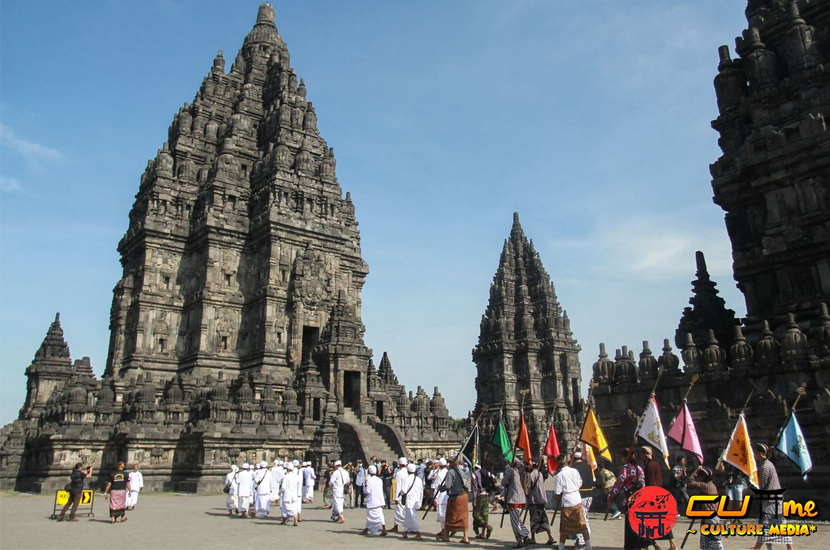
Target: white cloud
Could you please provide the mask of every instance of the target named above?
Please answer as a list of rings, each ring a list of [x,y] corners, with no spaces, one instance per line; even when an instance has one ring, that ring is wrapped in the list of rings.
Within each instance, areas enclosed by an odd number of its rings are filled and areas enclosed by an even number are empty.
[[[30,162],[52,162],[66,159],[63,153],[53,148],[34,142],[25,139],[18,136],[8,127],[4,125],[0,125],[0,144],[7,147],[20,155]]]
[[[14,178],[0,175],[0,192],[16,192],[22,190],[22,186],[18,180]]]

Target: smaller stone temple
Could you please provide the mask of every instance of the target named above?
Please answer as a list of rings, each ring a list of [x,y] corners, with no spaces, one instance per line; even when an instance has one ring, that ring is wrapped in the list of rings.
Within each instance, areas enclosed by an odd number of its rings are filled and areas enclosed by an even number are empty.
[[[501,413],[511,437],[516,434],[521,410],[525,413],[533,454],[538,457],[546,442],[550,423],[554,424],[562,450],[576,442],[584,403],[580,389],[581,373],[578,355],[581,348],[573,337],[568,316],[559,303],[553,284],[532,242],[524,234],[518,214],[514,213],[512,229],[504,245],[497,270],[490,288],[490,299],[481,320],[479,341],[472,352],[477,371],[476,382],[477,399],[474,413],[476,417],[486,409],[480,422],[482,433],[481,439],[486,450],[492,440],[495,425]]]

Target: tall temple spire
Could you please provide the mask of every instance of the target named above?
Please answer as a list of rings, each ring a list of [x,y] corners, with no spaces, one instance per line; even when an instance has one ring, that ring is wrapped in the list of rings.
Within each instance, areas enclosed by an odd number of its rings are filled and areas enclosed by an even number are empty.
[[[490,298],[481,322],[478,344],[473,350],[473,358],[477,368],[477,412],[484,404],[492,414],[498,413],[504,403],[509,416],[518,414],[520,404],[524,399],[524,413],[529,416],[534,445],[541,444],[549,419],[555,416],[560,419],[560,429],[571,438],[575,412],[581,399],[579,385],[581,377],[578,357],[579,347],[570,330],[570,323],[559,304],[554,287],[532,242],[526,236],[520,223],[518,213],[514,213],[509,239],[505,241],[497,270],[490,288]],[[530,390],[522,396],[522,390]]]
[[[734,334],[734,326],[738,324],[734,311],[726,308],[726,303],[719,295],[715,282],[711,280],[706,264],[703,252],[697,251],[695,255],[696,261],[696,278],[692,283],[693,294],[689,301],[692,307],[685,307],[675,335],[675,343],[677,347],[682,349],[686,342],[686,333],[691,333],[696,344],[700,346],[705,346],[709,339],[708,331],[713,330],[718,343],[727,350],[731,345]]]

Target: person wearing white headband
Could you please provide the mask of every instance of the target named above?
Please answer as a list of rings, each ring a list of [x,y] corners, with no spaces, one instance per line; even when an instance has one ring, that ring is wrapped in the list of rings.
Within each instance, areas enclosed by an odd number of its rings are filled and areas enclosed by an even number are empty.
[[[395,487],[394,492],[393,504],[395,504],[394,521],[394,525],[390,532],[399,532],[399,526],[403,526],[405,518],[405,500],[401,497],[401,493],[404,489],[403,484],[408,476],[407,469],[408,461],[406,457],[401,457],[398,461],[398,469],[395,473],[394,478]]]
[[[345,502],[345,488],[350,482],[350,478],[349,474],[342,466],[341,460],[336,460],[334,464],[334,471],[332,472],[330,481],[332,488],[332,510],[331,519],[337,523],[344,523],[345,521],[343,514]]]
[[[317,477],[311,464],[311,462],[305,462],[302,470],[303,480],[303,503],[312,503],[314,496],[314,484]]]
[[[268,464],[265,460],[257,464],[257,469],[255,473],[254,500],[254,506],[255,514],[267,519],[270,512],[271,472],[268,468]]]
[[[254,488],[254,476],[251,467],[248,463],[244,463],[238,477],[238,490],[237,494],[238,504],[238,510],[242,518],[247,518],[249,509],[251,505]]]
[[[434,499],[433,504],[436,510],[437,520],[442,528],[438,534],[442,536],[445,529],[446,513],[448,498],[446,491],[439,491],[439,488],[442,488],[447,474],[447,463],[446,459],[442,458],[438,461],[438,469],[433,480],[432,485]]]
[[[227,504],[228,515],[233,515],[238,513],[237,490],[237,481],[239,469],[236,465],[232,465],[231,470],[225,477],[224,486],[223,491],[227,493],[226,506]]]
[[[374,464],[369,466],[363,488],[366,500],[366,524],[365,528],[361,533],[365,535],[375,535],[386,536],[387,534],[383,512],[385,505],[385,500],[382,479],[377,474],[377,468]]]
[[[270,470],[271,474],[269,499],[271,502],[278,503],[279,499],[279,493],[280,485],[284,476],[285,469],[282,466],[282,460],[275,460],[273,465]]]
[[[417,474],[417,465],[409,463],[406,468],[407,476],[402,483],[402,488],[398,493],[405,506],[405,516],[403,526],[404,533],[402,538],[408,538],[408,534],[415,534],[415,540],[422,540],[418,518],[418,513],[423,500],[423,482]]]
[[[281,524],[284,526],[289,518],[293,520],[293,526],[297,526],[299,522],[298,511],[298,507],[300,502],[301,478],[294,471],[294,464],[291,462],[286,462],[286,471],[280,487],[280,506],[282,518]]]

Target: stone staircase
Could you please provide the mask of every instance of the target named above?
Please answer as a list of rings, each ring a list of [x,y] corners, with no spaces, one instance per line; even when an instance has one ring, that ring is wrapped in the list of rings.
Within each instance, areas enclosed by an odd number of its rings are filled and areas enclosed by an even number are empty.
[[[350,408],[346,408],[344,413],[341,415],[341,421],[345,422],[353,426],[359,435],[360,441],[366,461],[374,455],[390,463],[398,458],[394,450],[390,447],[379,433],[371,426],[362,422]]]

